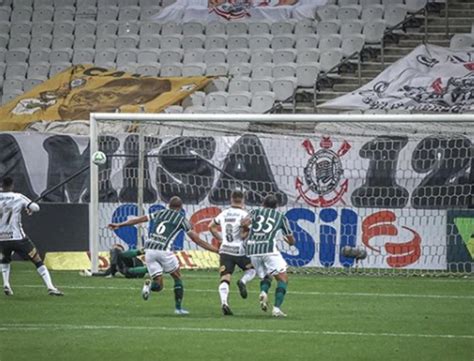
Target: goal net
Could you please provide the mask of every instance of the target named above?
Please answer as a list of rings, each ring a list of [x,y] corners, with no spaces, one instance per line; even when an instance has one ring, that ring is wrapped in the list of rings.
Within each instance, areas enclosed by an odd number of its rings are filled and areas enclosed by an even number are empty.
[[[474,249],[474,213],[472,195],[474,188],[474,156],[472,144],[474,140],[474,116],[352,115],[295,115],[209,115],[93,114],[91,118],[91,154],[98,150],[105,152],[108,160],[104,166],[91,165],[90,248],[94,268],[98,267],[98,252],[108,250],[113,244],[120,243],[127,247],[141,247],[147,236],[147,225],[110,231],[106,224],[154,212],[165,207],[171,197],[177,195],[182,198],[186,215],[202,238],[209,242],[215,242],[208,231],[208,223],[229,204],[230,192],[235,189],[245,190],[247,208],[258,207],[267,193],[276,195],[280,204],[279,209],[288,217],[297,245],[290,247],[279,239],[280,249],[292,270],[305,273],[326,272],[352,272],[372,274],[464,274],[472,272]],[[218,268],[217,256],[200,249],[180,233],[173,244],[183,268]],[[367,251],[367,258],[359,260],[341,253],[342,247],[355,247]]]

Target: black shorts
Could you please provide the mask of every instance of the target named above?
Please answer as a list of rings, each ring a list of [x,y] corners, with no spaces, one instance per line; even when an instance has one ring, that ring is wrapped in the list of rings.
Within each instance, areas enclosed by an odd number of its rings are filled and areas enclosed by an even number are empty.
[[[253,268],[252,264],[250,260],[247,256],[237,256],[225,254],[220,254],[220,275],[223,276],[229,274],[233,274],[234,270],[236,265],[243,271]]]
[[[32,260],[37,253],[36,247],[32,241],[28,238],[25,238],[21,240],[4,241],[0,241],[0,263],[10,263],[12,259],[12,253],[15,252],[25,259]]]

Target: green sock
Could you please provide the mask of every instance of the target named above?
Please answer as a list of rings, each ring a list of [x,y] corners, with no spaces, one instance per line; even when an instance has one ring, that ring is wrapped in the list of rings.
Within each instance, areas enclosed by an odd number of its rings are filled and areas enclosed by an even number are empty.
[[[131,267],[133,268],[128,268],[128,270],[127,270],[129,274],[138,277],[144,277],[147,272],[147,268],[145,267]]]
[[[260,285],[260,290],[263,292],[268,293],[269,290],[271,286],[271,281],[269,279],[265,278],[266,279],[261,280]]]
[[[175,280],[174,288],[175,300],[175,308],[177,309],[181,309],[182,300],[184,295],[184,288],[182,280]]]
[[[283,303],[286,292],[287,287],[287,283],[280,281],[278,281],[275,296],[275,307],[281,308],[280,307]]]

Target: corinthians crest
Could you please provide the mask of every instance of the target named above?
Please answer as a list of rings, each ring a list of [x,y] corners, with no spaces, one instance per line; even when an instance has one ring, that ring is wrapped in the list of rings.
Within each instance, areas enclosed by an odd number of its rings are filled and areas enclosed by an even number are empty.
[[[299,176],[296,180],[296,188],[299,194],[298,199],[303,198],[306,203],[315,207],[329,207],[340,201],[348,189],[348,179],[342,181],[344,171],[342,165],[340,158],[346,154],[351,147],[349,143],[344,141],[337,151],[332,150],[333,144],[330,137],[323,137],[320,143],[320,149],[316,151],[312,142],[308,139],[301,143],[310,157],[304,171],[304,183]],[[314,193],[314,197],[307,194],[311,192]],[[306,185],[306,189],[302,189]]]

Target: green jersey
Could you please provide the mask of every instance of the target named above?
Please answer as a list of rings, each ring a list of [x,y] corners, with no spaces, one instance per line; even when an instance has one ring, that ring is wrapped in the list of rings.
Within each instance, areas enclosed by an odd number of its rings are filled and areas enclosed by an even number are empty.
[[[277,236],[280,231],[285,236],[291,235],[291,231],[288,220],[282,213],[270,208],[258,208],[250,212],[251,221],[250,232],[246,246],[246,251],[247,255],[259,255],[277,253],[278,249],[276,245]]]
[[[173,243],[178,233],[182,230],[186,233],[192,229],[192,226],[182,213],[169,209],[165,209],[149,215],[150,224],[149,231],[149,236],[145,244],[145,249],[161,250],[166,251],[170,251]]]

